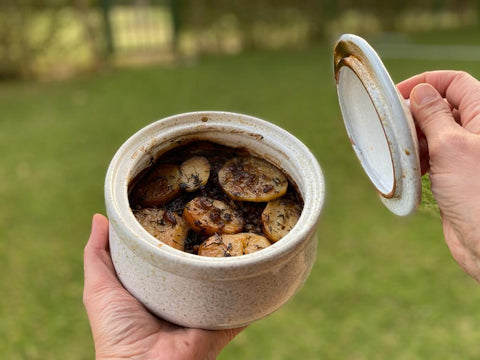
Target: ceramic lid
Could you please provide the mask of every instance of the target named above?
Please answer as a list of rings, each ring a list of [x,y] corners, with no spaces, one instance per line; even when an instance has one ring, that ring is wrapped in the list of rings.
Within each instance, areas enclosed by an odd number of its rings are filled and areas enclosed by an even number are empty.
[[[376,188],[384,205],[397,215],[408,215],[416,209],[421,200],[421,174],[417,138],[413,118],[405,101],[399,93],[379,57],[372,47],[363,39],[355,35],[346,34],[341,36],[335,47],[334,54],[335,77],[339,102],[345,126],[354,150],[369,178]]]

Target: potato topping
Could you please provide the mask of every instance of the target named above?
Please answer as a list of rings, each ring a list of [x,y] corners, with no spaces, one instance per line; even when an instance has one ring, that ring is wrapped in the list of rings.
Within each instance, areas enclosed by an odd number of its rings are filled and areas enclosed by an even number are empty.
[[[152,207],[164,204],[173,199],[180,191],[179,183],[180,177],[179,166],[172,164],[161,164],[156,167],[144,177],[140,181],[135,187],[133,196],[143,207]]]
[[[219,234],[215,234],[203,242],[199,247],[198,251],[198,255],[202,256],[217,257],[227,257],[243,255],[243,242],[238,239],[238,234],[231,235],[227,236],[223,236]]]
[[[245,254],[249,254],[265,248],[271,245],[271,244],[268,239],[263,236],[250,233],[246,233],[243,240],[244,249],[243,253]],[[241,235],[243,234],[238,234]]]
[[[276,200],[269,201],[262,214],[262,221],[265,234],[269,240],[276,242],[286,235],[296,224],[301,214],[301,208],[299,204],[291,200],[281,198]]]
[[[183,251],[186,238],[189,230],[189,226],[182,217],[168,210],[165,210],[153,208],[145,208],[143,209],[134,211],[134,215],[141,225],[153,236],[162,242],[176,249]]]
[[[286,193],[288,185],[288,181],[281,171],[266,161],[255,157],[250,156],[248,157],[235,157],[225,163],[218,173],[218,177],[220,185],[226,194],[234,200],[241,201],[263,202],[272,200],[281,197]]]
[[[237,256],[260,250],[281,239],[294,227],[303,208],[303,201],[295,186],[282,171],[262,158],[256,157],[246,149],[241,147],[230,147],[207,141],[187,141],[161,154],[153,154],[152,165],[136,176],[129,185],[129,198],[131,209],[142,226],[151,234],[162,242],[188,253],[209,256]],[[153,158],[159,158],[154,164]]]
[[[183,214],[184,217],[194,231],[209,235],[216,233],[236,233],[241,231],[244,225],[244,221],[240,214],[233,208],[224,202],[219,200],[215,200],[207,197],[197,197],[187,203],[184,209]]]
[[[237,234],[216,234],[210,237],[199,246],[198,255],[202,256],[219,257],[227,257],[243,255],[252,253],[270,246],[270,242],[263,236],[251,233],[239,233]]]
[[[207,159],[203,156],[194,156],[184,161],[180,166],[180,173],[181,175],[179,187],[188,192],[192,192],[199,189],[207,183],[209,178],[210,172],[210,165]]]

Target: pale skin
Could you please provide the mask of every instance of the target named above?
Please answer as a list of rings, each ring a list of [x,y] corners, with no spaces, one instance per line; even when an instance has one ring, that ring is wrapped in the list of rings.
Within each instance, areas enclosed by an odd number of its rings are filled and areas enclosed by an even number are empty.
[[[97,214],[93,217],[91,234],[84,251],[84,268],[85,276],[83,300],[91,326],[95,347],[96,359],[176,359],[180,360],[195,359],[203,360],[208,359],[215,359],[226,344],[232,340],[242,329],[221,330],[215,331],[185,328],[173,324],[158,318],[151,313],[124,289],[116,276],[109,252],[108,241],[108,220],[102,215]]]
[[[464,270],[480,283],[480,82],[467,73],[456,71],[432,71],[414,76],[398,84],[398,89],[405,98],[409,98],[411,110],[416,122],[420,142],[422,173],[429,172],[432,187],[432,191],[440,210],[443,225],[444,237],[453,257]]]

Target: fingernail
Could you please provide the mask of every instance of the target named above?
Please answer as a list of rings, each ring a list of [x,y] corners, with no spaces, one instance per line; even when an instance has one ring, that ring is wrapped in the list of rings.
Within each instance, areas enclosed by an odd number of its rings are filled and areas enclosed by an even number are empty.
[[[431,86],[427,84],[418,84],[413,90],[411,94],[410,98],[416,105],[421,106],[435,100],[440,97],[439,93]]]

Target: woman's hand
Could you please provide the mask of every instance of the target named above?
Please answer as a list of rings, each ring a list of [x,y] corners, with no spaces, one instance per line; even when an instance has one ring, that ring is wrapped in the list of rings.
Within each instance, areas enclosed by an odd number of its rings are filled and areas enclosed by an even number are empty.
[[[237,329],[213,331],[185,328],[173,324],[158,318],[151,313],[124,289],[116,276],[108,248],[108,220],[103,216],[98,214],[93,217],[91,234],[84,252],[84,267],[85,277],[83,301],[86,308],[94,340],[97,359],[180,359],[215,359],[220,352],[242,329]]]

